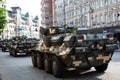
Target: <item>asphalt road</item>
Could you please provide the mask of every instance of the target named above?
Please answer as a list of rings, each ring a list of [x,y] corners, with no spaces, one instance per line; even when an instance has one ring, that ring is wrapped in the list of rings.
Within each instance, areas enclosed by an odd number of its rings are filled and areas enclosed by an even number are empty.
[[[60,78],[56,78],[51,74],[47,74],[44,70],[40,70],[36,68],[35,69],[32,65],[31,57],[29,56],[23,56],[15,57],[9,56],[9,53],[7,52],[1,52],[1,49],[0,52],[0,80],[120,80],[120,52],[115,52],[109,65],[108,68],[105,73],[97,73],[93,67],[90,71],[83,73],[78,73],[77,71],[65,72],[65,74],[63,78],[59,79]]]

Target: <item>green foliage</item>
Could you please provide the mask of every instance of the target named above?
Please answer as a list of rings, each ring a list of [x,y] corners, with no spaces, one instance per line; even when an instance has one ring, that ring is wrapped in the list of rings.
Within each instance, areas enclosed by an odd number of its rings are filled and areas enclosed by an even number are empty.
[[[6,14],[7,10],[5,8],[1,7],[0,8],[0,34],[2,32],[5,27],[5,26],[7,22],[6,18]]]
[[[67,32],[73,33],[76,29],[77,31],[77,28],[75,27],[67,27]]]

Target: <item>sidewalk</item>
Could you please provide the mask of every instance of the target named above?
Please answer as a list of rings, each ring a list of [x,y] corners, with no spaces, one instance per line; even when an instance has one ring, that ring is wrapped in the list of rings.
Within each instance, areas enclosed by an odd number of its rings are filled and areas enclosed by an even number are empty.
[[[120,49],[116,49],[118,50],[115,50],[115,52],[120,52]]]

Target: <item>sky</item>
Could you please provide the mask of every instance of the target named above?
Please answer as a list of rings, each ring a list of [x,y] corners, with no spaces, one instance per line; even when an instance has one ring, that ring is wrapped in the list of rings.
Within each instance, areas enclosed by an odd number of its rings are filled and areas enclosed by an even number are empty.
[[[9,10],[11,8],[9,7],[17,6],[21,7],[22,11],[22,13],[24,13],[29,12],[30,14],[30,15],[34,16],[38,15],[40,18],[40,12],[41,8],[40,10],[40,4],[41,0],[6,0],[6,5]]]

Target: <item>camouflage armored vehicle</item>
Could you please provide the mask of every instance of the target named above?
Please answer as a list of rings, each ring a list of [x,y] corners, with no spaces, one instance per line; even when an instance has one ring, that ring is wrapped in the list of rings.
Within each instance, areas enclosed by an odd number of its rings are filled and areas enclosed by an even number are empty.
[[[30,38],[32,39],[29,38],[28,40],[28,38],[24,36],[19,36],[21,37],[15,37],[12,39],[12,43],[10,47],[8,48],[10,49],[9,54],[13,56],[17,56],[18,52],[20,54],[27,53],[25,54],[29,55],[31,51],[30,51],[36,44],[36,42],[37,40],[33,38],[34,39]]]
[[[43,37],[39,42],[34,50],[32,50],[32,60],[33,66],[42,69],[46,69],[44,70],[48,73],[54,73],[52,74],[56,77],[61,77],[64,71],[69,69],[72,68],[76,69],[87,70],[91,68],[91,67],[95,67],[96,71],[100,72],[104,72],[107,68],[108,64],[110,61],[114,51],[116,48],[116,43],[115,45],[116,40],[113,33],[94,33],[88,30],[89,33],[81,33],[81,31],[77,29],[75,30],[66,29],[58,27],[51,27],[49,28],[41,28],[40,31],[43,36]]]
[[[8,51],[9,51],[9,47],[11,44],[11,40],[9,39],[5,39],[1,41],[1,49],[3,52]]]
[[[39,40],[35,38],[27,38],[29,39],[25,39],[24,43],[23,43],[25,46],[24,52],[30,54],[31,54],[31,50],[35,47],[36,47],[37,43]]]

